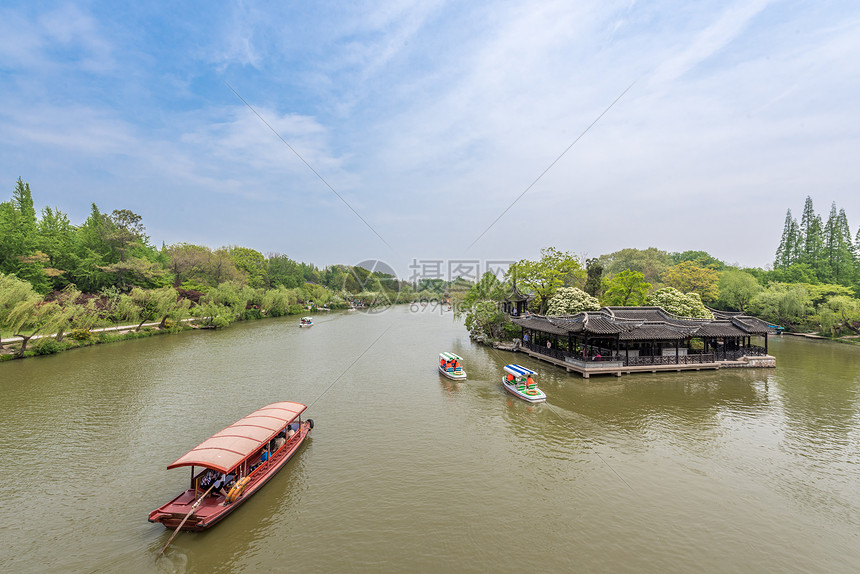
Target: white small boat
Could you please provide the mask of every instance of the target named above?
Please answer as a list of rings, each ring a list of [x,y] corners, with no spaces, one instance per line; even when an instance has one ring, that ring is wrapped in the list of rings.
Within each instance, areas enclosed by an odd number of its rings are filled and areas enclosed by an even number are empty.
[[[546,401],[546,394],[538,388],[533,378],[536,372],[516,364],[509,364],[504,367],[506,374],[502,379],[503,385],[508,392],[526,401],[534,403]]]
[[[440,361],[438,366],[440,373],[449,378],[455,380],[463,380],[467,378],[466,372],[462,367],[462,358],[455,354],[447,352],[442,352],[439,356]]]
[[[313,322],[311,317],[302,317],[299,326],[302,328],[308,328],[313,326]]]

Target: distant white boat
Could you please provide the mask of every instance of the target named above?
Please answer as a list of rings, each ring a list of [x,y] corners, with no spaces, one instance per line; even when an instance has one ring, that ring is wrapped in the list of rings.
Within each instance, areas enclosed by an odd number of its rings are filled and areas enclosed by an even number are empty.
[[[308,328],[313,326],[313,322],[311,317],[302,317],[300,323],[300,328]]]
[[[467,378],[466,372],[462,367],[462,358],[455,354],[447,352],[442,352],[439,356],[440,361],[438,366],[440,373],[449,378],[455,380],[463,380]]]

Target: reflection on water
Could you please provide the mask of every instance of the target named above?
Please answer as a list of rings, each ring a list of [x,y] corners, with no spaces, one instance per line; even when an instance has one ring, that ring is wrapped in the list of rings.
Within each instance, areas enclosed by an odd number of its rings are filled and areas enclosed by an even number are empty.
[[[0,480],[0,529],[6,550],[0,557],[3,572],[130,571],[177,572],[246,572],[312,569],[324,572],[537,571],[721,572],[852,571],[859,561],[860,349],[789,338],[771,340],[777,370],[730,370],[582,378],[525,356],[474,346],[450,314],[413,313],[401,306],[383,314],[334,314],[316,318],[314,329],[299,329],[293,317],[238,325],[225,330],[143,339],[0,365],[0,454],[14,472]],[[162,560],[154,557],[171,533],[146,521],[147,513],[181,491],[189,477],[183,469],[165,471],[166,465],[211,434],[262,405],[279,400],[305,401],[316,424],[312,439],[267,486],[211,532],[179,534]],[[512,361],[535,370],[549,402],[530,405],[503,391],[502,366]],[[469,379],[460,383],[439,375],[435,361],[442,350],[462,355]]]

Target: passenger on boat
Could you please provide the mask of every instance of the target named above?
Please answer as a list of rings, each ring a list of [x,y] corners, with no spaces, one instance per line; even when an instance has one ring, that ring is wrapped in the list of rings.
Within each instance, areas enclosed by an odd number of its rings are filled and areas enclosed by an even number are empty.
[[[281,435],[279,434],[273,441],[273,449],[272,447],[273,452],[278,450],[279,449],[286,443],[286,439]]]
[[[535,386],[535,382],[531,376],[528,376],[527,380],[526,381],[527,388],[531,388]]]
[[[228,475],[216,473],[214,474],[219,477],[215,483],[210,495],[214,497],[221,496],[226,496],[230,484],[234,479],[236,475],[230,474]]]
[[[216,470],[208,469],[199,480],[198,486],[205,491],[209,489],[209,487],[216,483],[219,478],[219,474]]]
[[[512,374],[508,373],[506,379],[509,382],[507,383],[511,383],[514,381],[514,377]]]
[[[264,450],[261,456],[261,462],[263,462],[267,461],[270,457],[270,453],[268,450]]]
[[[291,427],[293,426],[289,426],[286,434],[288,440],[297,432]]]

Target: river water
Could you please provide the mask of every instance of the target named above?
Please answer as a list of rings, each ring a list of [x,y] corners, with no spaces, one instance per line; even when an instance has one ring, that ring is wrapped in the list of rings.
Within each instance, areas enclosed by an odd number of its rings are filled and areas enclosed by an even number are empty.
[[[583,378],[526,357],[471,344],[461,323],[437,309],[399,307],[383,312],[319,315],[313,329],[299,329],[293,317],[239,324],[222,331],[192,332],[81,349],[49,357],[0,364],[0,533],[1,572],[570,572],[857,572],[860,568],[860,348],[786,337],[770,339],[777,369],[713,371]],[[148,513],[186,487],[189,469],[164,470],[167,465],[208,436],[263,405],[280,400],[304,401],[316,423],[312,438],[273,480],[222,523],[205,533],[179,533],[163,557],[155,556],[171,533],[146,521]],[[503,365],[515,361],[539,372],[538,383],[550,396],[546,404],[529,405],[505,393],[500,384]],[[455,384],[436,373],[439,351],[460,353],[470,379]]]

